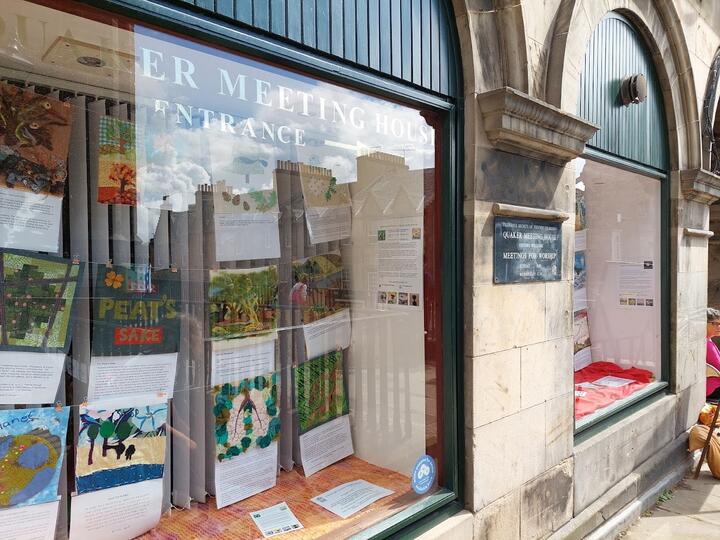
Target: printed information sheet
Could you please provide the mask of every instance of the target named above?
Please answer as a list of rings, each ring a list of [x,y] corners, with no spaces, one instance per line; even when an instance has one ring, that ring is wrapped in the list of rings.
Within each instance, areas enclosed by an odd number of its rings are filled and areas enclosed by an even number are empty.
[[[345,309],[304,326],[304,332],[307,358],[314,358],[335,350],[341,350],[350,347],[351,329],[350,311]]]
[[[387,496],[391,495],[393,491],[370,483],[364,480],[357,480],[340,485],[311,499],[311,501],[344,519],[361,510],[376,501]]]
[[[0,538],[18,540],[53,540],[55,536],[56,522],[59,505],[59,501],[42,504],[16,507],[0,510]]]
[[[275,333],[272,337],[252,338],[247,338],[239,340],[212,341],[212,360],[211,385],[230,383],[274,371],[275,361]]]
[[[70,536],[71,540],[126,540],[140,535],[156,526],[161,516],[163,481],[162,478],[95,491],[76,496],[72,499]]]
[[[591,383],[596,386],[613,387],[611,388],[620,387],[636,382],[633,380],[619,377],[611,376],[606,376],[596,380]]]
[[[172,398],[177,364],[177,352],[166,354],[101,357],[95,357],[91,358],[89,381],[88,400],[96,400],[141,395],[162,395],[168,398]]]
[[[305,211],[309,236],[312,244],[315,244],[349,238],[351,231],[351,206],[344,207],[306,208]]]
[[[0,188],[0,247],[7,248],[16,248],[34,251],[43,251],[53,253],[58,252],[60,223],[62,212],[62,197],[50,196],[17,189]]]
[[[215,227],[216,261],[223,261],[271,259],[280,257],[279,229],[278,222],[280,216],[276,213],[216,213],[214,217]]]
[[[65,360],[65,353],[42,353],[1,351],[0,356],[0,404],[54,403],[58,387],[63,371]]]
[[[655,304],[655,273],[653,261],[645,261],[641,263],[621,263],[618,272],[618,292],[619,302],[621,306],[634,307],[653,307]]]
[[[276,486],[278,446],[276,441],[265,449],[253,448],[238,456],[215,463],[215,484],[217,509],[219,509]]]
[[[349,416],[344,415],[319,426],[299,436],[300,451],[304,475],[308,477],[320,470],[354,453],[351,435]]]
[[[262,510],[251,512],[251,517],[265,538],[267,538],[281,534],[298,530],[304,528],[285,502],[273,506]]]
[[[377,243],[377,303],[382,307],[398,308],[396,307],[421,308],[423,295],[423,224],[422,217],[389,219],[377,222],[375,226],[375,232]]]

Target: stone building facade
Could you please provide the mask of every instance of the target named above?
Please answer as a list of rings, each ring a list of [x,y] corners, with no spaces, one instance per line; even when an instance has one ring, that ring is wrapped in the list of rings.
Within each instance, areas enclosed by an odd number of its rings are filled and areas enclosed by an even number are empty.
[[[465,194],[464,198],[465,322],[465,505],[469,513],[439,526],[438,531],[453,528],[459,537],[493,538],[610,538],[656,499],[657,494],[680,479],[688,467],[687,433],[704,401],[705,310],[708,300],[708,237],[711,204],[720,196],[720,177],[712,173],[709,138],[702,131],[703,115],[715,117],[717,77],[710,70],[720,43],[720,4],[695,0],[454,0],[464,79]],[[599,127],[577,117],[580,82],[585,53],[594,30],[611,11],[622,15],[638,31],[650,52],[660,86],[667,129],[669,184],[669,300],[663,310],[669,313],[668,388],[589,432],[574,435],[572,350],[573,219],[564,222],[562,281],[497,285],[493,283],[493,218],[500,204],[575,215],[575,172],[573,160]]]

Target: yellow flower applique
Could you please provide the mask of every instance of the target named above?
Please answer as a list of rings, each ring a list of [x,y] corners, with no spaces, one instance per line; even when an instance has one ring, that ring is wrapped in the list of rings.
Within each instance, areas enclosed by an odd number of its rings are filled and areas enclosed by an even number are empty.
[[[114,271],[111,271],[106,274],[105,282],[106,286],[116,289],[120,288],[122,284],[124,277],[123,275]]]

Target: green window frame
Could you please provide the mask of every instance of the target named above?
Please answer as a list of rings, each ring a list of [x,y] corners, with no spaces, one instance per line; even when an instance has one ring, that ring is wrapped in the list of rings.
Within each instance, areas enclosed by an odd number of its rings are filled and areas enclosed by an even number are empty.
[[[646,406],[669,391],[671,302],[670,293],[670,172],[668,162],[669,151],[666,124],[665,105],[658,80],[657,70],[645,39],[632,22],[620,13],[610,11],[594,30],[585,55],[599,58],[594,64],[585,63],[579,84],[580,92],[577,115],[602,127],[587,145],[581,157],[649,177],[661,182],[660,234],[661,252],[660,286],[661,290],[661,383],[648,392],[639,392],[607,407],[603,414],[584,422],[575,422],[575,443],[581,442]],[[620,89],[621,77],[643,72],[648,82],[648,109],[642,113],[632,105],[625,107],[614,100]],[[618,43],[631,50],[617,58],[613,54]]]
[[[442,117],[440,160],[442,175],[441,212],[442,228],[442,290],[447,291],[442,300],[443,348],[443,447],[445,479],[447,487],[358,534],[354,538],[385,538],[390,536],[413,537],[437,523],[463,509],[463,436],[462,353],[463,349],[462,262],[462,147],[462,96],[444,97],[425,90],[365,71],[319,54],[312,54],[291,44],[285,43],[178,5],[153,0],[79,0],[86,4],[119,14],[241,53],[376,96],[432,110]],[[452,40],[453,50],[459,51],[454,28],[446,28],[448,37]],[[454,89],[462,89],[461,73],[456,69]],[[442,2],[442,8],[451,10],[447,2]]]

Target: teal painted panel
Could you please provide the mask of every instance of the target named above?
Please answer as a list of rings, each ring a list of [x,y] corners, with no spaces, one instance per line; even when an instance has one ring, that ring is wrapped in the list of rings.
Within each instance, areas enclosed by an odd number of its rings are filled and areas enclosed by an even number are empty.
[[[331,51],[334,56],[344,57],[344,39],[345,23],[344,19],[345,15],[343,0],[331,0],[329,19],[334,22],[331,27]]]
[[[270,21],[271,27],[270,29],[272,33],[284,35],[286,31],[286,17],[284,0],[271,0],[270,11],[271,18]]]
[[[357,58],[357,63],[363,66],[369,66],[368,21],[368,11],[367,0],[357,0],[356,9],[357,32],[356,36]]]
[[[316,48],[317,44],[316,19],[316,9],[315,0],[302,0],[302,42],[306,45],[312,48]]]
[[[589,142],[587,146],[658,169],[667,170],[668,166],[667,135],[662,94],[650,52],[641,36],[625,18],[615,14],[610,14],[602,20],[593,33],[586,51],[580,82],[578,109],[579,116],[602,127]],[[619,96],[620,83],[625,77],[641,73],[646,76],[649,95],[644,103],[622,106]]]
[[[253,24],[254,26],[263,30],[269,30],[270,20],[270,11],[269,0],[253,0],[254,16]]]
[[[318,49],[324,52],[330,52],[330,11],[329,0],[316,0],[316,22],[317,44]]]
[[[309,50],[313,50],[360,68],[449,97],[456,97],[456,83],[453,18],[450,0],[150,0],[158,3],[191,4],[211,17],[216,16],[246,27],[254,29]]]
[[[343,4],[344,10],[344,20],[345,26],[344,35],[348,36],[348,39],[344,39],[344,58],[351,62],[355,62],[357,59],[356,49],[357,51],[357,42],[355,38],[357,27],[357,14],[355,0],[344,0]]]

